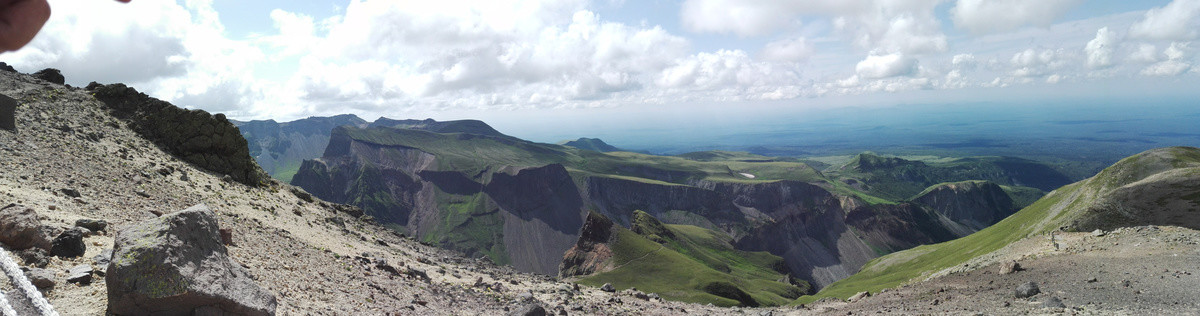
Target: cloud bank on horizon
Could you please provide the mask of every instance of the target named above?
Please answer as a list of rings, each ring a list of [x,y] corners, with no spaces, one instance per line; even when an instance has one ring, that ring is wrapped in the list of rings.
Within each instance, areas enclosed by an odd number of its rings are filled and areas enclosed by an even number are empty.
[[[28,72],[47,67],[62,69],[71,83],[123,82],[179,105],[227,113],[232,117],[290,119],[306,116],[354,113],[367,117],[459,110],[584,108],[673,103],[783,100],[845,95],[881,95],[904,91],[974,88],[1013,89],[1067,83],[1177,78],[1181,89],[1190,89],[1200,73],[1193,43],[1200,35],[1200,0],[1147,1],[1019,0],[825,0],[803,1],[731,0],[686,0],[668,5],[674,12],[661,13],[649,8],[663,3],[610,0],[416,1],[353,0],[319,8],[291,8],[293,1],[265,1],[254,5],[275,5],[260,16],[266,26],[257,29],[230,15],[239,7],[205,0],[137,1],[124,5],[103,1],[51,1],[54,15],[31,45],[17,52],[0,55],[0,59]]]

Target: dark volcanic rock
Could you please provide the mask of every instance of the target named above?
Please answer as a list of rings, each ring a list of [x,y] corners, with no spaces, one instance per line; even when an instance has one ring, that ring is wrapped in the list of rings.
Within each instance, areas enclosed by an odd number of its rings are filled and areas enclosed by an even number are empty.
[[[1043,306],[1047,308],[1065,308],[1067,307],[1059,298],[1055,297],[1050,297],[1043,301]]]
[[[79,283],[85,285],[91,283],[93,276],[93,268],[89,265],[77,265],[68,270],[68,276],[66,280],[70,283]]]
[[[0,62],[0,71],[15,72],[13,73],[17,72],[15,68],[8,64],[4,62]]]
[[[55,274],[47,270],[38,268],[32,268],[25,271],[25,274],[34,286],[42,290],[54,288],[56,284],[54,280]]]
[[[202,204],[184,210],[141,222],[117,233],[115,240],[113,258],[106,275],[108,294],[108,311],[114,314],[160,314],[183,315],[205,312],[216,312],[246,315],[274,315],[276,306],[274,295],[255,284],[246,269],[229,259],[225,246],[221,244],[215,214]]]
[[[529,303],[511,311],[506,315],[511,316],[546,316],[547,312],[544,307],[539,304],[535,303]]]
[[[75,226],[80,227],[86,228],[92,231],[105,231],[108,225],[107,221],[103,220],[84,219],[80,219],[75,221]]]
[[[616,290],[614,286],[610,283],[604,283],[606,284],[602,285],[600,289],[605,292],[615,292]]]
[[[76,227],[63,232],[53,239],[50,255],[61,257],[75,257],[82,256],[86,251],[86,246],[83,241],[84,236],[86,233],[82,228]]]
[[[114,116],[128,121],[135,131],[148,139],[153,141],[166,151],[202,168],[230,176],[236,181],[249,185],[259,185],[268,178],[250,156],[246,141],[237,128],[221,114],[212,115],[202,110],[187,110],[148,96],[122,84],[99,85],[95,84],[88,87],[95,97],[109,107]]]
[[[65,83],[65,77],[62,75],[60,70],[53,68],[47,68],[34,73],[33,76],[42,80],[61,85]]]
[[[17,252],[17,255],[24,261],[26,265],[34,266],[40,268],[46,267],[49,263],[47,250],[35,247]]]
[[[0,210],[0,241],[9,247],[14,250],[21,250],[33,247],[47,249],[51,249],[51,242],[48,238],[42,231],[40,222],[36,213],[33,209],[21,205],[13,204],[9,204]]]
[[[1014,294],[1018,298],[1025,298],[1033,296],[1041,292],[1036,282],[1027,282],[1017,287]]]
[[[78,198],[82,196],[81,195],[78,190],[73,189],[69,188],[65,188],[60,190],[64,195],[74,198]]]
[[[16,132],[15,117],[15,111],[18,104],[16,100],[4,95],[0,94],[0,129]]]

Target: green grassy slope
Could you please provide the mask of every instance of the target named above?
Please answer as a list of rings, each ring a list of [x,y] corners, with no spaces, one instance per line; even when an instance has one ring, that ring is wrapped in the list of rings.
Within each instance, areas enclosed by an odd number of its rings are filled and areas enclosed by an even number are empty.
[[[786,269],[782,258],[763,252],[747,252],[734,249],[725,234],[689,225],[664,225],[639,210],[632,230],[615,226],[616,237],[610,246],[613,251],[612,265],[616,268],[583,278],[578,283],[595,286],[610,282],[619,289],[634,287],[642,291],[659,294],[666,299],[726,306],[752,306],[785,304],[807,291],[807,285],[795,286],[777,281],[788,277],[777,270]]]
[[[1055,189],[1070,182],[1069,178],[1051,165],[1035,161],[1010,157],[971,157],[932,162],[924,162],[864,153],[857,156],[848,163],[827,176],[843,181],[859,181],[866,184],[865,192],[891,200],[901,200],[918,194],[930,186],[941,183],[974,180],[985,180],[1012,187],[1029,187],[1045,191]],[[1029,194],[1034,192],[1026,190],[1014,190],[1014,193]]]
[[[1068,185],[1053,191],[1024,209],[994,225],[968,236],[943,243],[921,246],[874,259],[862,268],[857,274],[832,284],[815,295],[802,297],[793,303],[808,303],[823,297],[834,297],[845,299],[858,292],[865,291],[875,292],[900,285],[964,263],[971,259],[997,250],[1013,242],[1027,237],[1045,233],[1066,225],[1076,219],[1089,215],[1095,201],[1113,189],[1141,180],[1157,173],[1176,168],[1194,168],[1200,165],[1200,148],[1173,147],[1148,151],[1122,160],[1089,179]]]
[[[439,157],[440,169],[472,172],[504,166],[531,167],[557,163],[564,164],[570,171],[593,175],[640,178],[679,184],[686,184],[699,180],[752,182],[765,182],[781,180],[793,180],[811,182],[825,181],[824,175],[804,163],[775,161],[765,162],[752,162],[732,160],[706,161],[696,161],[674,156],[659,156],[628,152],[614,152],[604,153],[556,145],[535,143],[508,137],[495,137],[456,133],[436,133],[417,130],[386,128],[338,128],[334,133],[343,133],[357,140],[387,146],[400,146],[418,148]]]

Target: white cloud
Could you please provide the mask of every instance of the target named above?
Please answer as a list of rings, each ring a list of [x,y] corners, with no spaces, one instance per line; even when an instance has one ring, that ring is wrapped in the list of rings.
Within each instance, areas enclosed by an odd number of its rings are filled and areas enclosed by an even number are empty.
[[[1159,61],[1159,53],[1156,46],[1152,44],[1143,43],[1138,46],[1138,48],[1130,53],[1129,60],[1140,63],[1153,63]]]
[[[767,34],[787,25],[796,18],[795,14],[790,5],[781,2],[765,1],[704,0],[690,0],[683,3],[681,9],[681,23],[689,30],[695,32],[733,33],[743,36],[753,36]]]
[[[766,44],[760,54],[762,59],[770,61],[787,62],[797,62],[802,61],[810,57],[814,52],[813,48],[809,45],[804,37],[785,39],[771,42]]]
[[[1166,61],[1160,62],[1147,67],[1140,72],[1141,75],[1146,76],[1178,76],[1188,71],[1191,67],[1189,64],[1173,60],[1168,60]]]
[[[994,33],[1006,31],[1029,25],[1040,26],[1048,26],[1057,18],[1082,2],[1081,0],[958,0],[956,4],[951,10],[955,25],[968,30],[976,34]]]
[[[1108,29],[1108,26],[1098,30],[1095,38],[1088,42],[1084,49],[1087,56],[1086,65],[1092,69],[1099,69],[1109,67],[1113,65],[1113,55],[1119,40],[1118,36],[1113,32]]]
[[[1189,43],[1173,42],[1168,48],[1164,50],[1163,54],[1170,60],[1180,60],[1184,58],[1190,45]]]
[[[684,27],[695,32],[730,33],[746,36],[763,35],[798,26],[802,16],[815,16],[828,17],[838,32],[861,49],[914,54],[941,52],[947,49],[947,42],[934,11],[937,4],[946,0],[848,0],[784,1],[688,0],[682,4],[681,17]]]
[[[1033,49],[1027,49],[1013,55],[1010,61],[1013,68],[1011,72],[1012,76],[1017,77],[1038,77],[1054,75],[1052,72],[1064,68],[1069,59],[1066,54],[1062,49],[1054,50],[1050,49],[1046,49],[1038,51]]]
[[[1167,56],[1166,60],[1153,64],[1143,69],[1140,74],[1144,76],[1177,76],[1185,73],[1192,68],[1190,63],[1185,61],[1188,53],[1189,47],[1188,43],[1173,42],[1170,46],[1163,51],[1162,55]]]
[[[917,60],[903,55],[899,53],[884,55],[871,55],[857,64],[855,68],[857,76],[867,79],[876,79],[912,75],[917,69]]]
[[[1200,14],[1200,0],[1175,0],[1165,6],[1148,10],[1145,14],[1143,20],[1130,27],[1130,36],[1142,39],[1169,40],[1189,40],[1197,37],[1197,30],[1200,26],[1200,22],[1197,18]]]

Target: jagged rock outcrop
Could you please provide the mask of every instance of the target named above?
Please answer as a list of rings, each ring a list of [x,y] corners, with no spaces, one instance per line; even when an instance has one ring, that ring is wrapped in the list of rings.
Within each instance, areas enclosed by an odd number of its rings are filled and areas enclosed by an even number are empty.
[[[51,248],[51,241],[42,230],[40,221],[35,211],[31,208],[16,204],[10,204],[0,209],[0,243],[3,243],[13,250],[21,250],[33,247],[48,250]]]
[[[37,72],[33,74],[34,77],[53,83],[61,85],[65,83],[65,77],[62,75],[60,70],[53,68],[47,68]]]
[[[589,275],[603,270],[606,263],[612,258],[613,254],[608,245],[612,240],[613,222],[602,215],[592,212],[588,216],[580,231],[580,235],[573,247],[566,252],[559,270],[559,277],[567,277]]]
[[[202,203],[187,209],[138,223],[118,232],[115,239],[112,260],[105,277],[108,293],[108,312],[117,315],[179,315],[200,314],[275,315],[276,297],[255,283],[245,268],[228,258],[226,247],[220,241],[215,215]]]
[[[250,156],[246,140],[235,126],[222,114],[212,115],[202,110],[190,110],[177,107],[167,102],[150,97],[120,83],[105,85],[93,83],[86,87],[99,100],[108,106],[114,116],[127,121],[136,132],[157,144],[166,151],[202,168],[229,176],[236,181],[249,185],[259,185],[266,180],[266,175]]]
[[[988,181],[965,181],[960,182],[940,184],[930,188],[912,199],[913,202],[921,204],[945,218],[947,227],[951,227],[958,236],[964,236],[987,227],[1007,217],[1015,212],[1012,199],[999,185]]]

